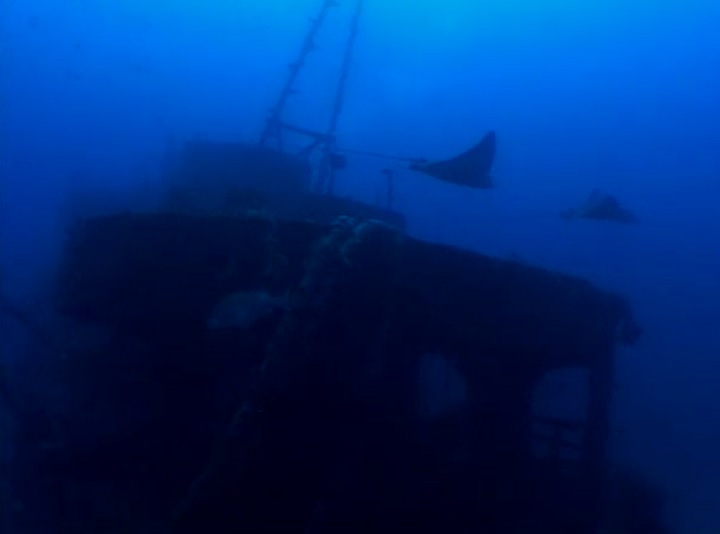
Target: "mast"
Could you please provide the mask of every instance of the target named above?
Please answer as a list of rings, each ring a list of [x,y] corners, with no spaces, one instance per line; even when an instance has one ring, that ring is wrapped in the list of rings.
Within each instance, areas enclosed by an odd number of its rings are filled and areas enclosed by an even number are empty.
[[[277,100],[275,104],[271,109],[265,128],[260,139],[260,145],[265,147],[272,138],[277,144],[278,148],[282,151],[282,132],[285,127],[281,119],[288,99],[292,94],[296,93],[295,84],[298,76],[305,65],[306,60],[309,55],[316,47],[316,37],[323,25],[331,8],[337,6],[337,0],[324,0],[318,15],[312,19],[310,28],[302,44],[297,57],[289,66],[289,74]]]
[[[344,156],[337,154],[336,135],[337,125],[343,108],[347,83],[360,21],[364,6],[364,0],[356,0],[354,13],[351,21],[350,32],[346,44],[327,129],[321,132],[283,122],[283,116],[289,97],[296,93],[295,83],[310,53],[315,50],[315,39],[326,19],[330,8],[338,5],[337,0],[324,0],[318,15],[313,19],[309,30],[302,44],[296,60],[289,65],[289,74],[277,100],[270,113],[260,139],[260,146],[266,146],[272,141],[278,150],[283,151],[283,133],[289,131],[311,139],[310,143],[299,151],[300,156],[308,157],[316,150],[321,150],[317,172],[318,177],[316,187],[319,192],[333,194],[336,170],[344,165]]]
[[[325,187],[328,194],[333,194],[335,179],[335,172],[338,165],[336,155],[336,129],[344,104],[347,81],[353,57],[354,48],[357,37],[360,19],[364,8],[364,0],[356,0],[355,11],[351,23],[350,32],[345,50],[331,115],[328,127],[325,134],[325,142],[323,147],[319,171],[318,188],[321,192]]]

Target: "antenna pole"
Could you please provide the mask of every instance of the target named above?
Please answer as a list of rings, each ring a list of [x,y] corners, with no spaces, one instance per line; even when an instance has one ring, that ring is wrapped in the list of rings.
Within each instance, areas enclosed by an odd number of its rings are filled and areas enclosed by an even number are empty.
[[[336,131],[339,118],[343,108],[347,82],[352,61],[354,48],[358,32],[359,24],[364,6],[364,0],[356,0],[355,11],[351,23],[350,34],[346,46],[338,84],[336,90],[330,121],[325,136],[325,141],[321,158],[319,170],[318,189],[322,192],[326,187],[328,195],[333,193],[335,179],[336,161],[335,155],[336,147]]]
[[[312,21],[310,28],[302,44],[297,58],[289,66],[289,75],[274,106],[272,107],[260,140],[260,145],[265,146],[272,138],[276,141],[280,150],[282,147],[282,131],[283,127],[281,119],[288,97],[295,93],[295,83],[299,74],[302,69],[309,54],[316,49],[315,39],[323,24],[331,7],[337,6],[337,0],[324,0],[318,15]]]

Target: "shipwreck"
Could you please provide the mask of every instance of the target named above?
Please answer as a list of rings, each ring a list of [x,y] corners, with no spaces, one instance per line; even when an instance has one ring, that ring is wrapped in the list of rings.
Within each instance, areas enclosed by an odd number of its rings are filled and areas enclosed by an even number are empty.
[[[56,309],[71,325],[64,330],[64,357],[55,360],[49,376],[66,387],[68,399],[51,416],[23,418],[14,473],[29,526],[43,518],[42,531],[125,532],[220,533],[261,532],[594,532],[603,519],[614,355],[618,344],[634,342],[640,333],[626,301],[583,280],[523,264],[417,240],[404,233],[399,215],[322,195],[322,208],[301,215],[283,193],[264,204],[249,188],[234,213],[211,213],[208,196],[196,195],[197,203],[178,203],[178,190],[168,194],[168,208],[155,213],[123,213],[89,218],[78,223],[70,234],[57,284]],[[259,288],[289,296],[289,306],[246,329],[210,330],[206,322],[214,304],[226,294]],[[587,405],[582,419],[547,418],[534,409],[533,396],[543,378],[557,369],[586,369]],[[194,165],[174,170],[193,184]],[[78,344],[78,333],[91,329],[94,341]],[[290,183],[299,176],[286,170]]]
[[[318,134],[284,124],[279,114],[293,84],[288,83],[259,144],[191,142],[178,152],[167,169],[168,191],[158,211],[97,215],[77,222],[68,236],[52,302],[62,328],[50,343],[56,357],[43,360],[42,385],[15,404],[15,459],[9,470],[16,505],[8,513],[17,532],[287,533],[595,533],[606,515],[609,418],[616,350],[620,344],[632,344],[641,334],[626,300],[584,280],[517,262],[417,240],[404,232],[405,220],[391,205],[373,206],[331,195],[334,173],[346,163],[334,142],[335,115],[328,133]],[[215,304],[227,294],[260,289],[288,297],[288,306],[243,329],[208,329],[207,320]],[[585,371],[583,417],[565,418],[539,413],[534,401],[539,385],[549,374],[566,368]],[[317,163],[267,143],[287,130],[311,137],[310,151],[321,148]],[[294,70],[302,65],[323,14],[315,22]]]

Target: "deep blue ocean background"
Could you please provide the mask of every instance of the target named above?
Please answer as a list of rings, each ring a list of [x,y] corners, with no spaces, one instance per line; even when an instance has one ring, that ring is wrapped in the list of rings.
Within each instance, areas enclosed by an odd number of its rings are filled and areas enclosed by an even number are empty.
[[[406,214],[412,235],[581,276],[629,298],[646,332],[637,346],[619,351],[613,442],[614,460],[636,467],[668,491],[671,518],[681,533],[720,533],[720,109],[720,3],[712,0],[511,0],[501,1],[367,0],[338,134],[342,147],[401,156],[443,159],[470,147],[489,129],[497,130],[496,190],[482,191],[459,188],[401,170],[396,181],[396,207]],[[320,0],[179,0],[174,2],[87,0],[0,0],[1,251],[3,292],[29,303],[38,299],[62,247],[68,214],[77,190],[108,192],[119,203],[136,201],[139,187],[148,192],[140,201],[152,202],[168,141],[200,138],[254,141]],[[288,110],[293,122],[324,128],[352,8],[349,2],[338,0]],[[579,204],[596,187],[614,194],[641,219],[636,226],[558,218],[559,211]],[[337,182],[337,193],[372,202],[385,185],[380,171],[388,162],[356,156]]]

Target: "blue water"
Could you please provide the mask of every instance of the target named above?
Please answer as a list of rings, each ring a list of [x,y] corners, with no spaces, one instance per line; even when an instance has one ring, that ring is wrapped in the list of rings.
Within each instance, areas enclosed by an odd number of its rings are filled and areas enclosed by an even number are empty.
[[[619,353],[613,458],[640,469],[668,492],[670,517],[681,533],[720,532],[720,274],[720,30],[720,3],[710,0],[603,0],[516,0],[503,2],[408,0],[367,0],[338,136],[343,147],[402,156],[443,159],[469,147],[488,129],[497,130],[496,190],[480,191],[458,188],[399,170],[396,185],[396,207],[407,215],[412,235],[579,275],[629,298],[646,333],[637,346]],[[4,291],[28,299],[52,270],[61,246],[72,193],[82,187],[111,191],[118,199],[129,189],[154,186],[168,138],[255,139],[283,81],[287,64],[307,29],[307,18],[318,9],[319,0],[275,0],[147,2],[3,0],[0,10],[0,89],[2,261]],[[346,0],[340,0],[319,40],[288,111],[292,121],[322,128],[327,120],[328,102],[351,11]],[[578,204],[596,187],[615,193],[641,220],[636,226],[559,219],[558,212]],[[337,193],[372,202],[382,185],[384,161],[356,157],[337,182]]]

